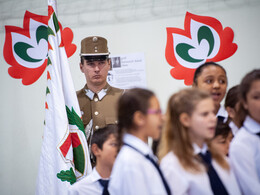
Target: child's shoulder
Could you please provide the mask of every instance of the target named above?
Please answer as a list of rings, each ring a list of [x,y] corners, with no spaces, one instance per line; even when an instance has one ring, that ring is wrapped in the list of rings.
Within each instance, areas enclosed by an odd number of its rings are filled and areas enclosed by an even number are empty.
[[[240,157],[248,158],[249,156],[253,158],[258,152],[259,149],[257,148],[260,148],[260,144],[259,140],[260,138],[256,135],[252,133],[249,132],[243,128],[241,128],[237,134],[235,136],[231,142],[229,151],[230,155],[230,158],[242,158]]]
[[[162,159],[160,163],[160,166],[165,167],[175,167],[180,165],[179,161],[177,157],[174,153],[175,152],[171,151],[167,153]]]
[[[231,143],[231,146],[235,146],[244,147],[246,148],[253,144],[254,146],[254,140],[257,140],[258,142],[259,136],[258,138],[255,134],[248,132],[245,128],[241,127],[243,128],[240,128],[238,132],[233,139]],[[249,141],[250,140],[252,141]]]
[[[139,160],[143,160],[145,157],[144,155],[127,146],[123,146],[120,151],[117,158],[121,161],[128,164],[128,163],[132,164],[134,163],[138,163]]]

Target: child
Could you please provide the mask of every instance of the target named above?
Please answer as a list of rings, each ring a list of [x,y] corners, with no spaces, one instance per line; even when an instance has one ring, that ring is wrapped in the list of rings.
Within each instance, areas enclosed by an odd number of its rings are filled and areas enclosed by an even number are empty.
[[[240,86],[236,85],[228,90],[225,100],[225,108],[228,113],[228,118],[227,122],[228,122],[230,127],[232,131],[233,136],[235,136],[238,131],[238,126],[235,122],[234,119],[238,111],[239,100],[238,93],[239,95],[238,87]]]
[[[215,107],[214,112],[218,118],[220,120],[225,122],[227,120],[228,114],[223,106],[220,104],[224,97],[226,92],[227,86],[227,79],[226,72],[224,68],[218,64],[213,62],[206,62],[197,68],[194,74],[193,83],[193,87],[194,87],[208,91],[211,95],[214,101],[214,103]]]
[[[221,195],[228,194],[238,195],[240,192],[234,176],[229,168],[229,166],[223,155],[221,155],[212,148],[208,148],[208,141],[213,138],[215,133],[216,119],[214,111],[215,109],[214,103],[210,95],[206,92],[195,88],[185,89],[175,94],[169,99],[166,116],[166,122],[159,148],[159,157],[161,161],[160,166],[164,174],[173,194],[192,194],[196,195],[221,194]]]
[[[156,158],[147,143],[149,136],[156,140],[159,138],[163,121],[159,102],[154,93],[145,89],[135,88],[129,90],[122,95],[119,100],[118,109],[119,142],[122,147],[117,157],[113,168],[109,185],[109,193],[115,195],[147,195],[158,194],[162,195],[167,194],[171,194],[168,186],[156,162]]]
[[[116,157],[118,149],[117,134],[117,125],[109,125],[105,127],[97,130],[96,130],[93,135],[91,142],[91,149],[93,154],[96,159],[96,165],[91,173],[86,177],[72,185],[69,190],[69,195],[86,194],[94,195],[103,194],[109,194],[107,190],[109,178],[111,173],[112,167]]]
[[[227,156],[228,156],[229,149],[230,143],[233,137],[231,129],[228,124],[229,123],[224,123],[220,121],[218,121],[216,128],[215,135],[213,139],[212,139],[210,143],[212,147],[222,154],[222,155]]]
[[[255,195],[260,193],[260,69],[258,69],[250,72],[243,78],[239,87],[240,99],[241,102],[239,110],[241,114],[237,115],[238,118],[246,114],[245,120],[243,117],[238,121],[242,126],[234,138],[231,143],[230,150],[230,157],[231,163],[234,167],[235,174],[238,180],[241,189],[244,195],[245,194]]]

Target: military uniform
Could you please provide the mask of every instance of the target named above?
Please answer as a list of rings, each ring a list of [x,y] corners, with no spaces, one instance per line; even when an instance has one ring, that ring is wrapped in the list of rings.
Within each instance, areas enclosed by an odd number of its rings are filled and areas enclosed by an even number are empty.
[[[112,87],[108,84],[97,94],[93,93],[92,91],[88,89],[87,84],[86,84],[84,88],[78,91],[77,90],[77,95],[80,107],[80,109],[82,113],[82,118],[84,126],[86,130],[86,135],[89,135],[89,131],[91,127],[92,126],[94,131],[95,130],[101,128],[109,124],[116,124],[117,122],[117,115],[116,108],[117,102],[119,98],[122,94],[124,90]],[[93,118],[92,123],[91,121]],[[92,125],[90,123],[89,125],[90,121]]]
[[[102,67],[103,63],[97,63],[100,61],[104,61],[109,60],[109,56],[110,52],[108,51],[107,42],[105,38],[97,36],[85,37],[81,42],[81,54],[80,52],[81,60],[81,71],[85,74],[87,82],[83,89],[77,91],[77,95],[81,112],[82,112],[82,118],[89,147],[90,152],[91,150],[91,141],[93,133],[96,129],[102,128],[109,124],[117,124],[117,119],[116,106],[119,98],[122,94],[124,90],[112,87],[106,81],[108,70],[108,66]],[[102,75],[102,81],[100,81],[103,88],[97,92],[93,92],[94,89],[89,89],[88,84],[93,86],[90,74],[94,75],[97,74],[97,75],[103,70]],[[83,69],[85,60],[87,62],[84,66],[88,66],[88,69]],[[95,163],[92,158],[92,167]],[[99,89],[99,85],[97,88]]]

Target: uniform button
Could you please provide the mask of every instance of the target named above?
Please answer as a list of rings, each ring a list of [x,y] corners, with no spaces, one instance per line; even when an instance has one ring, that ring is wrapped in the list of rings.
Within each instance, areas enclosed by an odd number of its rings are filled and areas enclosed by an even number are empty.
[[[96,110],[94,114],[97,115],[100,113],[97,111]]]
[[[98,100],[98,98],[94,98],[94,101],[97,102]]]
[[[99,126],[95,126],[96,131],[98,128],[99,130]]]
[[[118,121],[116,119],[115,124],[118,124]]]

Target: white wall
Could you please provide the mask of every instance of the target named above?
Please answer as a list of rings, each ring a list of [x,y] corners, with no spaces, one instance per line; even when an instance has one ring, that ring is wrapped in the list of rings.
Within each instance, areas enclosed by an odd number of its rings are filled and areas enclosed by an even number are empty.
[[[215,17],[222,23],[224,27],[230,26],[234,31],[235,35],[234,42],[238,44],[238,50],[232,57],[224,61],[220,62],[226,69],[229,81],[229,87],[239,83],[243,75],[247,72],[255,68],[260,68],[259,60],[260,30],[260,3],[253,4],[242,4],[242,6],[231,6],[225,5],[220,7],[211,5],[206,6],[203,4],[201,9],[192,9],[188,8],[181,10],[175,15],[160,15],[159,13],[157,18],[154,14],[152,19],[146,18],[143,21],[141,16],[134,21],[124,22],[115,21],[107,24],[96,24],[88,26],[78,21],[84,21],[84,16],[74,15],[64,15],[59,11],[61,15],[59,19],[65,28],[67,26],[71,27],[74,33],[74,42],[79,46],[81,39],[87,36],[94,35],[102,36],[108,38],[109,49],[112,54],[122,54],[140,52],[145,52],[147,76],[147,83],[149,88],[155,91],[159,98],[163,110],[165,110],[167,101],[170,95],[181,88],[185,87],[182,80],[176,80],[171,77],[169,73],[171,66],[165,61],[166,31],[166,27],[173,27],[184,28],[185,10],[195,14]],[[1,55],[0,60],[0,120],[1,124],[0,137],[0,194],[34,194],[43,130],[45,93],[46,85],[46,72],[35,84],[28,86],[22,85],[20,80],[13,79],[7,73],[9,65],[4,60],[2,55],[5,36],[4,31],[4,25],[11,25],[22,26],[24,12],[26,9],[34,13],[41,14],[45,14],[42,9],[34,8],[29,1],[21,6],[19,14],[11,10],[13,6],[15,10],[16,0],[10,0],[8,4],[0,3],[0,12],[4,10],[4,20],[1,19],[0,34],[0,51]],[[85,82],[85,78],[79,70],[79,47],[75,53],[70,59],[70,64],[76,90],[82,88]],[[11,18],[12,12],[17,14],[15,18],[8,19],[6,15],[9,8]],[[39,2],[38,6],[47,6],[46,2]]]

